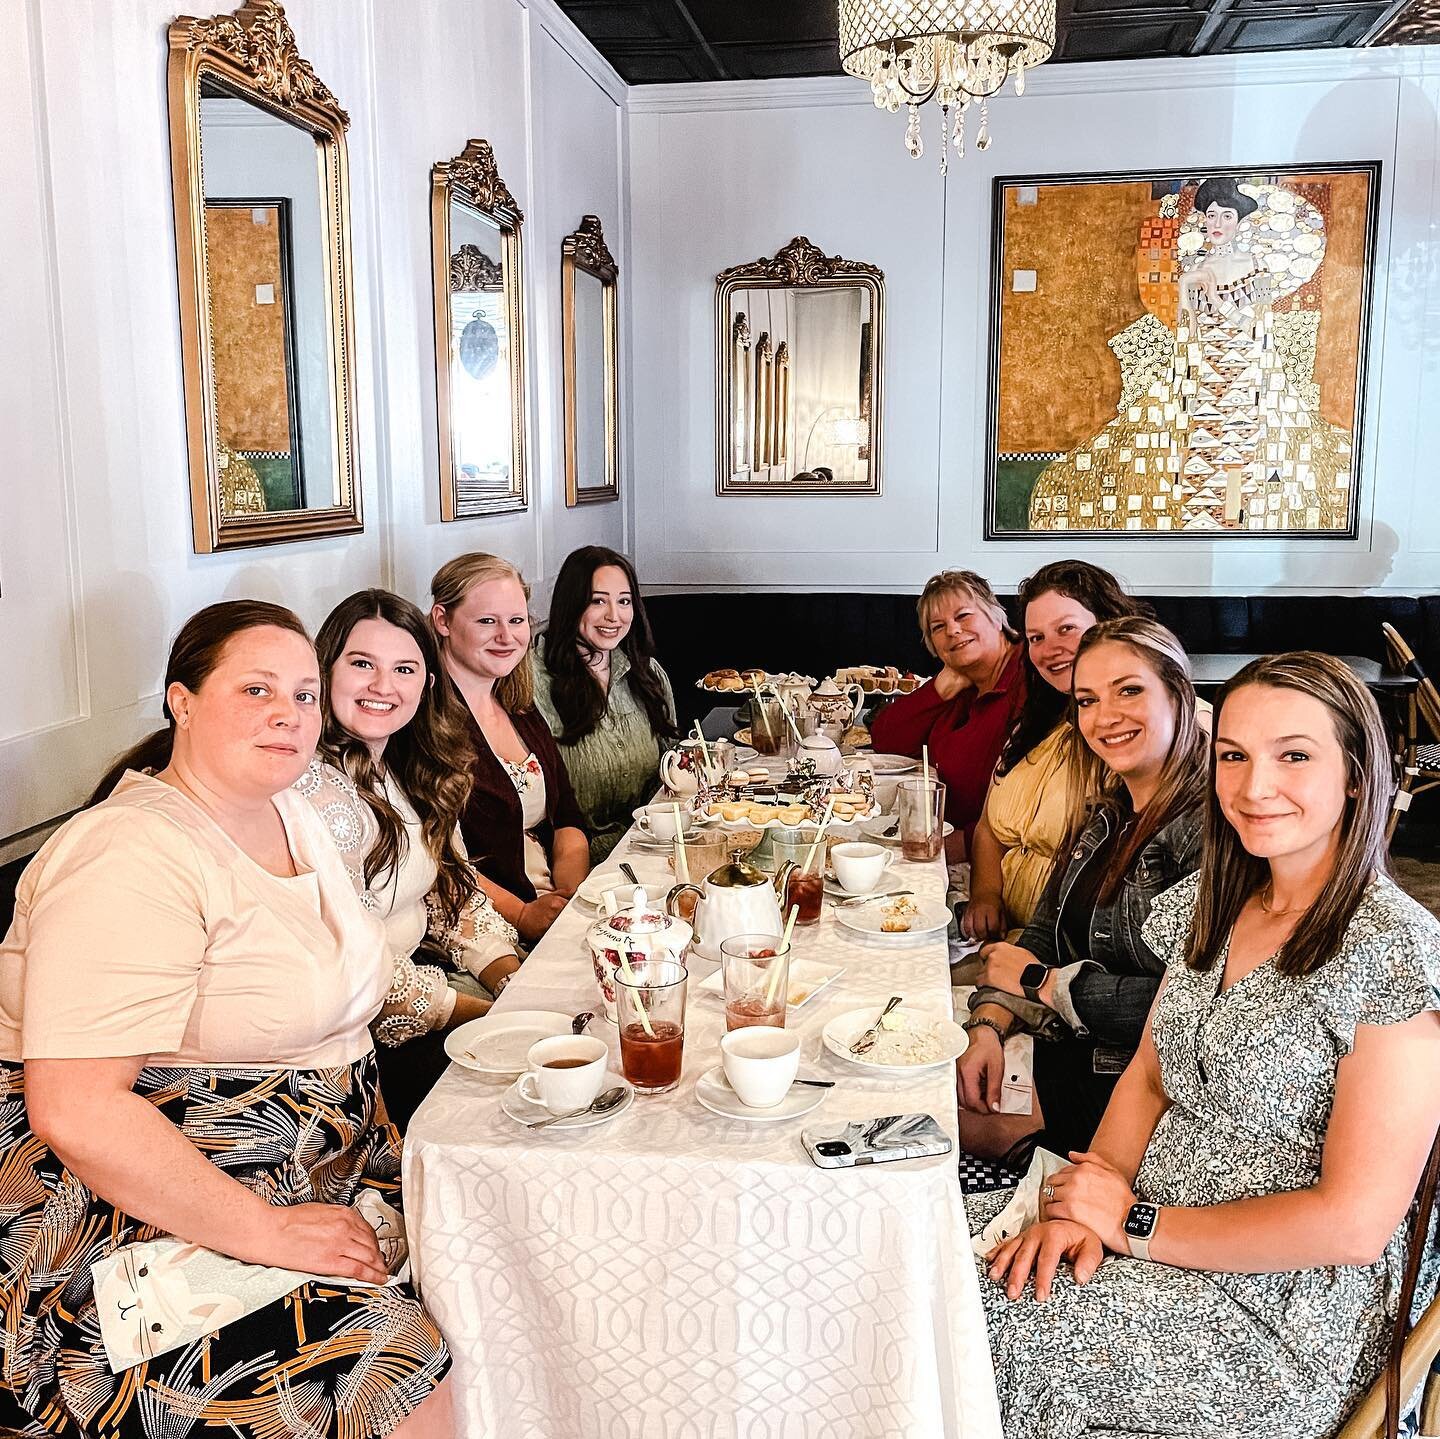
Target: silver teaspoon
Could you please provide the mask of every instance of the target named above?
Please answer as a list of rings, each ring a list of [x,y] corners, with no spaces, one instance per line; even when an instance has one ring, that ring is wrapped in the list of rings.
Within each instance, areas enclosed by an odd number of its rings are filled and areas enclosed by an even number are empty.
[[[571,1022],[573,1035],[581,1035],[594,1017],[593,1011],[584,1011],[575,1015]]]
[[[605,1114],[617,1107],[623,1101],[627,1090],[621,1086],[616,1086],[602,1092],[587,1108],[565,1114],[554,1116],[526,1125],[526,1129],[536,1129],[549,1126],[562,1120],[575,1118],[590,1113]]]

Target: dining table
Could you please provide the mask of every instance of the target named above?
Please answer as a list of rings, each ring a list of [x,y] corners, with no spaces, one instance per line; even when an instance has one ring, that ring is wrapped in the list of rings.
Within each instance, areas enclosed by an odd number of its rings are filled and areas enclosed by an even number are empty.
[[[696,1084],[720,1063],[724,1000],[701,986],[719,966],[690,953],[682,1074],[675,1090],[636,1097],[621,1113],[585,1129],[528,1131],[501,1106],[512,1077],[488,1076],[453,1063],[415,1114],[405,1141],[404,1191],[413,1275],[452,1352],[457,1430],[469,1439],[625,1439],[652,1435],[675,1439],[859,1439],[863,1436],[1001,1438],[1000,1417],[956,1153],[832,1170],[814,1164],[800,1134],[901,1113],[929,1113],[953,1142],[957,1134],[954,1065],[887,1070],[838,1057],[821,1040],[826,1022],[855,1009],[881,1010],[891,995],[940,1018],[953,1017],[946,933],[869,935],[842,926],[828,898],[816,925],[795,929],[792,957],[844,970],[786,1018],[801,1039],[801,1077],[833,1081],[812,1113],[778,1121],[726,1117],[700,1105]],[[585,936],[597,913],[575,897],[532,951],[487,1018],[520,1011],[595,1012],[586,1033],[604,1039],[619,1070],[617,1029],[606,1021]],[[945,903],[944,860],[908,863],[897,855],[884,884],[913,890],[916,903]],[[656,866],[633,827],[606,867],[630,856]]]

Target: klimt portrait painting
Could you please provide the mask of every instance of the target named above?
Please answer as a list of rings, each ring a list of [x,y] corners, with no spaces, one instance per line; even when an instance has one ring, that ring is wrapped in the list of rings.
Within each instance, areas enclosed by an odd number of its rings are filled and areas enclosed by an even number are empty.
[[[1214,537],[1264,533],[1335,537],[1355,534],[1366,352],[1379,182],[1378,162],[1265,170],[1174,171],[1131,176],[1003,178],[995,180],[986,528],[989,538],[1039,537],[1056,531]]]

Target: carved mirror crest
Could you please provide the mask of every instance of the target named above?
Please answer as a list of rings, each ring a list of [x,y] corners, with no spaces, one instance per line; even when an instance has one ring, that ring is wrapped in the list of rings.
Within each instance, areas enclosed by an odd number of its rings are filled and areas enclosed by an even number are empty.
[[[363,528],[355,445],[349,201],[346,147],[347,114],[299,53],[294,34],[277,0],[253,0],[227,16],[178,18],[169,26],[168,88],[187,438],[195,551],[202,553],[354,531]]]
[[[521,233],[523,215],[499,174],[490,144],[473,138],[459,156],[432,167],[431,212],[437,405],[442,519],[448,521],[524,509],[527,505],[523,287]]]
[[[727,269],[716,277],[717,494],[880,493],[880,437],[884,284],[882,271],[872,265],[829,256],[801,235],[772,257]]]
[[[566,506],[618,499],[618,374],[617,295],[618,267],[606,244],[599,217],[586,214],[579,228],[562,241],[562,329],[564,381]]]

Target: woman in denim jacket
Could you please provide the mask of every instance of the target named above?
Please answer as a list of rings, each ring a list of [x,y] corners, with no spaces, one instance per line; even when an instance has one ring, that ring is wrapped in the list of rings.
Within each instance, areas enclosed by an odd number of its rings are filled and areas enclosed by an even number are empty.
[[[1073,768],[1072,839],[1019,942],[986,944],[978,987],[970,1001],[970,1047],[958,1066],[961,1142],[972,1153],[1018,1161],[1039,1141],[1059,1153],[1086,1149],[1119,1077],[1137,1047],[1164,968],[1141,934],[1155,898],[1199,866],[1206,739],[1198,724],[1188,661],[1176,636],[1153,620],[1131,617],[1098,624],[1083,637],[1074,664],[1073,715],[1085,745],[1082,762]],[[1029,1114],[1000,1114],[999,1105],[1006,1066],[1003,1042],[1015,1033],[1035,1034],[1033,1100]]]

